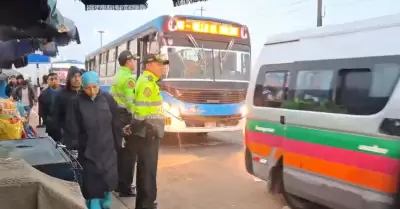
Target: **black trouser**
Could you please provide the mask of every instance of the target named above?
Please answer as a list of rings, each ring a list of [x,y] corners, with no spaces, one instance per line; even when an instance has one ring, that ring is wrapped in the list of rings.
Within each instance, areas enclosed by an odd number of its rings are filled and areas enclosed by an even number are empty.
[[[124,138],[126,143],[124,147],[119,150],[118,151],[118,188],[119,192],[124,193],[129,193],[131,189],[133,181],[135,164],[136,162],[136,154],[133,153],[129,148],[134,138],[134,134],[129,136],[125,136]],[[123,126],[130,124],[132,117],[126,110],[121,108],[122,109],[119,109],[120,116]]]
[[[157,197],[157,184],[156,180],[157,174],[158,156],[159,146],[159,139],[149,138],[145,139],[141,137],[135,136],[133,143],[131,143],[129,147],[132,152],[136,153],[137,159],[137,171],[136,188],[137,192],[136,203],[136,209],[150,209],[154,208]]]

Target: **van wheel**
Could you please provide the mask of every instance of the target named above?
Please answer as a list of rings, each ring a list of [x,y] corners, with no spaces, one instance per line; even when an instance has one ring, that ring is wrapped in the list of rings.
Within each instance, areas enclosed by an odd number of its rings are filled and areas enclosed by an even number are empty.
[[[304,199],[291,194],[286,192],[284,187],[283,172],[283,158],[280,158],[277,163],[277,164],[271,171],[271,179],[270,192],[277,193],[282,193],[285,200],[288,206],[292,209],[317,209],[316,204]]]
[[[291,209],[317,209],[315,204],[304,199],[288,193],[284,190],[283,192],[283,196],[286,202]]]

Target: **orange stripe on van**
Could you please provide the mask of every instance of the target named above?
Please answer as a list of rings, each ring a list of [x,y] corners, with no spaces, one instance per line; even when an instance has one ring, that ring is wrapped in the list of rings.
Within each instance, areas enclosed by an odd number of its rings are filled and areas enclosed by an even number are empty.
[[[261,156],[265,157],[269,157],[270,154],[272,150],[272,147],[262,144],[252,142],[248,142],[247,141],[246,146],[250,149],[251,153]]]
[[[293,153],[289,152],[284,152],[284,164],[319,174],[325,176],[342,180],[343,181],[359,185],[387,193],[395,193],[396,191],[397,180],[395,176],[392,176],[377,172],[367,170],[342,164],[328,161],[307,156]]]

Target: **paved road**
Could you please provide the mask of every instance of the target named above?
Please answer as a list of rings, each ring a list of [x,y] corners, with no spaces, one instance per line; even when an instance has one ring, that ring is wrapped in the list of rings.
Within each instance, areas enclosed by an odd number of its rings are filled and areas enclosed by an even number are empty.
[[[284,206],[280,197],[271,197],[266,191],[266,183],[255,179],[245,171],[244,163],[242,137],[241,132],[231,132],[229,133],[220,133],[210,134],[206,139],[197,137],[181,136],[182,143],[180,147],[176,140],[168,140],[168,143],[164,142],[161,147],[159,160],[158,181],[158,199],[161,209],[273,209],[282,209]],[[112,209],[134,209],[134,204],[135,198],[115,198]],[[37,118],[33,117],[31,121],[32,125],[37,125]],[[43,134],[43,129],[39,131]]]
[[[242,138],[240,132],[226,133],[211,134],[205,141],[200,138],[184,137],[182,146],[180,147],[175,143],[162,144],[159,163],[158,183],[159,187],[158,194],[158,200],[162,209],[231,209],[280,209],[284,206],[280,198],[276,197],[272,197],[266,193],[265,183],[254,179],[253,177],[247,174],[244,167]],[[125,206],[115,205],[116,209],[134,208],[134,198],[121,198]]]

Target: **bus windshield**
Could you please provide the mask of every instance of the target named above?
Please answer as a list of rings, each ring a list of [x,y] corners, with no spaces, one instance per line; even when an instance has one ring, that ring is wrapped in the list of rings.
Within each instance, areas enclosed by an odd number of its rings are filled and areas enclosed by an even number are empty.
[[[250,53],[226,50],[197,48],[189,47],[168,47],[168,56],[170,63],[167,78],[176,78],[199,79],[228,80],[241,80],[248,81],[250,72]]]

